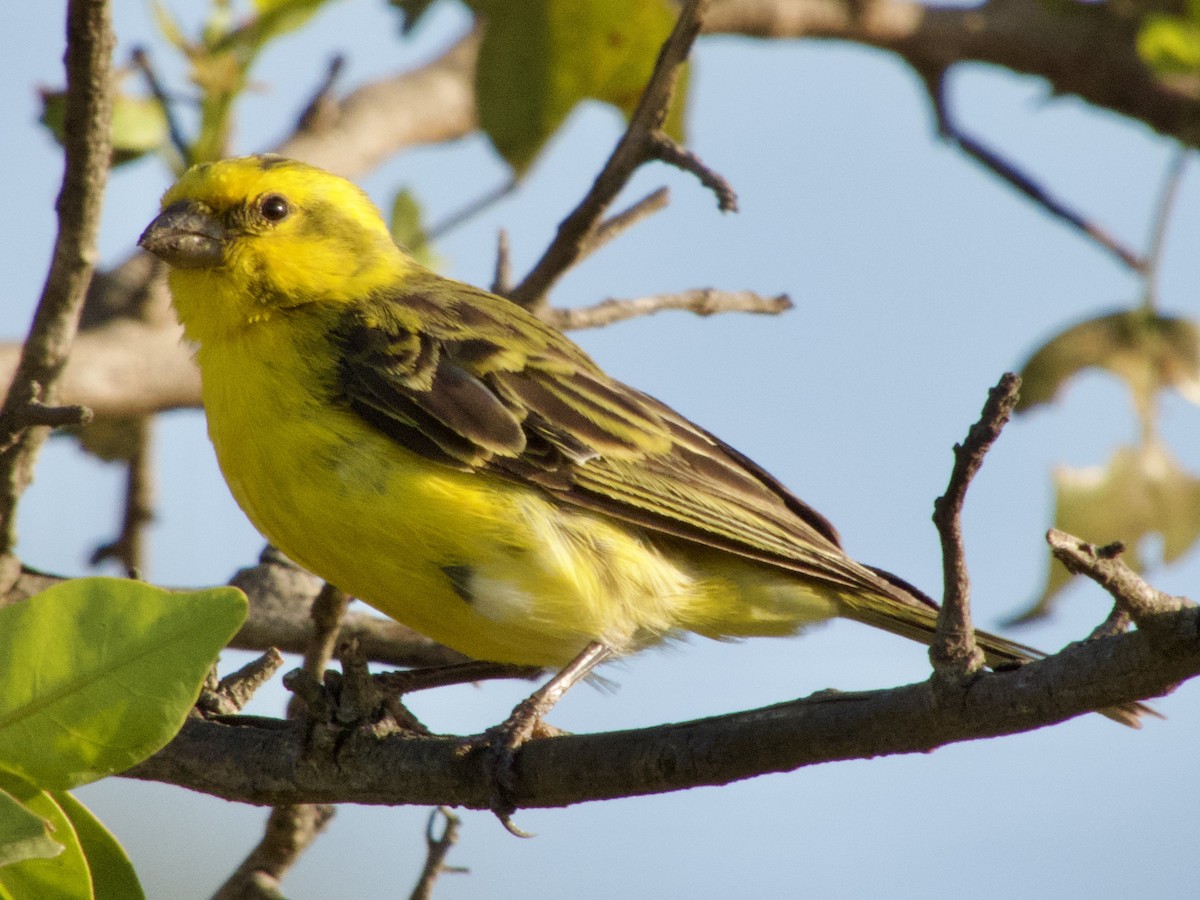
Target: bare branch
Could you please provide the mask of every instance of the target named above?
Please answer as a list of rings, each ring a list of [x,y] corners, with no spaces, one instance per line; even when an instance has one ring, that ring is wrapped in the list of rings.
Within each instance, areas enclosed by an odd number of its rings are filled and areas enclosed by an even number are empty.
[[[506,182],[474,199],[462,208],[451,213],[439,222],[432,224],[426,231],[426,243],[434,242],[488,209],[496,203],[510,195],[516,190],[518,183],[515,178],[510,178]]]
[[[1181,185],[1189,154],[1189,148],[1181,146],[1176,150],[1166,171],[1153,218],[1146,254],[1144,304],[1152,309],[1157,304],[1157,284],[1162,253],[1168,226]]]
[[[144,47],[136,46],[131,52],[131,59],[134,65],[141,73],[149,90],[162,111],[167,123],[170,142],[185,166],[190,164],[190,143],[185,136],[174,113],[171,100],[156,72]]]
[[[120,562],[127,576],[138,579],[144,570],[146,528],[154,518],[154,471],[152,447],[152,420],[148,417],[138,417],[130,421],[116,425],[126,429],[133,446],[126,462],[126,483],[121,527],[116,539],[97,548],[89,560],[93,566],[110,559]]]
[[[329,62],[324,77],[297,120],[296,132],[319,132],[331,126],[338,119],[338,106],[333,92],[347,61],[343,55],[337,54]]]
[[[718,0],[704,19],[705,32],[768,38],[828,39],[849,41],[893,52],[920,71],[960,62],[983,62],[1046,79],[1050,95],[1077,95],[1088,103],[1146,123],[1149,127],[1194,146],[1200,138],[1200,97],[1184,83],[1160,80],[1137,54],[1130,22],[1119,4],[1077,5],[1066,11],[1037,0],[991,0],[980,5],[939,7],[909,0]]]
[[[955,462],[946,492],[935,501],[933,518],[941,541],[943,561],[944,594],[936,631],[928,652],[938,674],[963,675],[976,671],[983,663],[983,655],[976,644],[970,611],[970,590],[961,525],[961,514],[967,488],[981,465],[984,457],[1009,419],[1018,397],[1020,378],[1007,372],[991,391],[978,422],[971,427],[963,444],[954,446]]]
[[[310,607],[310,618],[314,626],[304,655],[303,668],[315,681],[320,681],[333,658],[339,639],[343,618],[351,597],[326,581]],[[288,705],[288,718],[303,716],[303,700],[294,694]]]
[[[696,154],[681,146],[660,131],[651,136],[651,146],[653,154],[659,160],[696,176],[704,186],[714,193],[717,198],[720,212],[736,212],[738,208],[736,193],[725,178],[702,162]]]
[[[542,318],[559,329],[568,330],[601,327],[629,319],[653,314],[666,310],[684,310],[703,316],[731,312],[776,315],[792,309],[794,304],[786,294],[767,297],[748,291],[730,292],[711,289],[696,289],[678,293],[631,299],[607,299],[593,306],[578,308],[550,308],[541,313]]]
[[[665,792],[715,784],[832,761],[928,751],[948,743],[1010,734],[1060,722],[1091,710],[1114,707],[1169,692],[1177,683],[1200,674],[1200,609],[1190,608],[1160,615],[1155,628],[1079,643],[1053,656],[1012,670],[980,673],[956,685],[927,682],[881,691],[816,696],[734,715],[610,734],[560,736],[530,741],[519,750],[514,798],[521,808],[560,806],[591,800]],[[235,725],[192,719],[166,749],[126,774],[136,778],[178,784],[232,800],[258,804],[305,802],[442,805],[489,809],[493,788],[480,753],[464,753],[460,738],[404,735],[374,736],[361,729],[346,733],[337,750],[337,765],[311,754],[301,724],[252,720]],[[944,702],[946,691],[958,691],[951,702]]]
[[[594,239],[602,217],[635,170],[648,160],[658,158],[661,140],[660,128],[668,110],[680,68],[686,60],[700,28],[702,14],[708,5],[708,0],[689,0],[681,12],[675,27],[662,48],[654,70],[625,132],[587,194],[576,208],[561,222],[554,240],[526,277],[509,295],[518,304],[538,312],[546,305],[549,289],[566,271],[595,249]]]
[[[956,145],[964,152],[1036,204],[1092,241],[1134,272],[1144,274],[1148,263],[1145,259],[1126,247],[1099,225],[1072,209],[1056,198],[1030,175],[981,142],[962,131],[952,117],[946,97],[945,85],[946,67],[940,66],[932,70],[919,70],[925,81],[936,115],[939,134]]]
[[[463,37],[443,55],[420,69],[398,73],[394,77],[360,87],[336,105],[327,105],[321,114],[277,147],[279,153],[352,178],[369,171],[405,147],[453,140],[469,134],[476,126],[473,84],[473,75],[479,40],[477,32]]]
[[[1154,620],[1186,609],[1194,608],[1195,604],[1185,598],[1172,596],[1153,588],[1118,557],[1125,547],[1119,543],[1098,547],[1057,529],[1051,529],[1046,536],[1054,556],[1074,574],[1083,575],[1093,580],[1111,594],[1119,607],[1141,628],[1151,625]]]
[[[444,872],[461,872],[466,870],[445,866],[445,860],[450,850],[457,841],[461,823],[461,819],[444,806],[439,806],[431,813],[426,832],[427,858],[421,875],[410,896],[410,900],[429,900],[438,877]],[[445,823],[440,836],[436,836],[434,830],[439,818]]]
[[[48,433],[45,428],[26,426],[27,409],[34,401],[54,405],[58,395],[58,381],[71,350],[95,260],[101,206],[111,155],[110,135],[113,37],[108,3],[104,0],[69,0],[67,11],[65,150],[65,172],[57,202],[58,232],[48,275],[16,371],[0,413],[0,521],[0,586],[7,587],[19,576],[20,567],[12,553],[16,540],[16,506],[32,478],[36,457]]]
[[[494,294],[505,295],[511,288],[511,257],[509,236],[506,229],[500,228],[497,237],[497,255],[490,289]]]
[[[274,647],[229,675],[221,679],[214,689],[202,691],[196,707],[203,712],[222,715],[232,715],[241,711],[261,686],[267,683],[284,663],[283,657]]]
[[[623,211],[602,221],[597,227],[592,243],[593,251],[607,243],[634,225],[666,207],[670,198],[669,188],[662,187],[633,204]]]
[[[239,571],[229,583],[244,590],[250,600],[250,611],[247,621],[229,646],[241,649],[260,650],[275,646],[285,652],[305,654],[311,644],[314,628],[309,609],[325,584],[319,578],[296,566],[272,548],[266,548],[259,565]],[[341,639],[357,641],[363,654],[367,659],[394,666],[425,666],[463,662],[464,657],[390,619],[363,612],[347,612],[343,618],[340,633]]]
[[[336,812],[331,805],[313,805],[291,805],[274,809],[268,819],[264,838],[230,878],[213,896],[213,900],[282,900],[283,896],[280,886],[283,877],[304,851],[327,826]]]

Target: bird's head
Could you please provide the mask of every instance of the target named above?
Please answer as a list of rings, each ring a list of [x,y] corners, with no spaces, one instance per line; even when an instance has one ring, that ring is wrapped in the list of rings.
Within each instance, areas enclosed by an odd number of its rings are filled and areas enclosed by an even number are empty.
[[[161,213],[145,230],[138,243],[171,266],[170,283],[177,310],[189,336],[200,343],[268,318],[282,310],[312,303],[345,304],[401,280],[415,264],[396,246],[378,210],[359,188],[342,178],[303,163],[276,156],[265,155],[230,159],[193,166],[163,196]]]

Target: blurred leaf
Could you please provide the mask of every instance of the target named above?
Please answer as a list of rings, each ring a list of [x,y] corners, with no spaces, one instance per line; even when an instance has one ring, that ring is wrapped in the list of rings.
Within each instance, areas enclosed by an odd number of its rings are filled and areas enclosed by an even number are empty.
[[[1082,468],[1059,467],[1054,474],[1056,501],[1054,527],[1101,545],[1121,540],[1127,548],[1121,559],[1138,571],[1144,568],[1140,545],[1149,535],[1161,535],[1163,562],[1172,562],[1188,552],[1200,538],[1200,479],[1185,471],[1162,444],[1154,442],[1142,446],[1120,448],[1105,466]],[[1036,602],[1011,621],[1028,621],[1048,615],[1056,595],[1074,577],[1050,556],[1046,582]]]
[[[167,7],[161,2],[156,1],[151,3],[151,10],[160,33],[171,45],[182,52],[189,48],[189,44],[178,21]]]
[[[82,448],[88,453],[107,462],[128,462],[142,447],[142,437],[144,436],[143,421],[142,417],[108,416],[94,419],[86,425],[67,429],[58,429],[52,434],[57,435],[70,434],[78,439]]]
[[[389,0],[389,4],[399,10],[402,17],[401,32],[402,36],[409,36],[416,28],[420,20],[436,0]]]
[[[112,834],[94,814],[74,796],[66,792],[57,792],[52,795],[66,817],[70,820],[86,858],[91,876],[93,889],[96,900],[144,900],[145,896],[132,864],[124,849]]]
[[[1193,320],[1159,315],[1151,311],[1129,310],[1083,321],[1058,334],[1033,353],[1021,369],[1022,387],[1017,410],[1023,412],[1053,399],[1070,378],[1085,369],[1095,367],[1106,369],[1127,382],[1139,407],[1143,408],[1163,388],[1172,387],[1191,402],[1200,404],[1200,328]]]
[[[390,227],[394,240],[408,251],[411,256],[426,267],[435,268],[438,261],[429,242],[423,221],[423,212],[418,201],[409,189],[401,189],[396,193],[392,206]]]
[[[496,148],[517,173],[524,172],[548,139],[581,101],[589,98],[612,104],[629,116],[652,72],[660,47],[674,25],[678,10],[666,0],[530,0],[516,3],[499,0],[469,0],[469,5],[487,19],[476,70],[477,102],[481,126]],[[684,85],[682,78],[669,124],[676,138],[681,138]]]
[[[62,852],[51,858],[33,858],[0,867],[0,898],[16,900],[33,900],[43,898],[58,900],[95,900],[89,868],[82,849],[70,820],[49,793],[41,791],[24,800],[26,808],[46,822],[55,840],[63,846]]]
[[[137,581],[108,578],[68,580],[26,601],[0,608],[0,657],[5,663],[5,677],[0,680],[0,768],[44,788],[64,790],[128,768],[164,746],[181,727],[216,656],[244,620],[247,600],[238,590],[226,587],[178,595]]]
[[[118,94],[114,100],[110,132],[113,145],[112,164],[116,166],[132,161],[163,146],[169,139],[169,129],[166,115],[160,104],[155,99]],[[41,95],[43,107],[39,121],[52,133],[61,146],[63,141],[65,117],[65,93],[44,90]]]
[[[300,28],[324,5],[331,0],[254,0],[256,15],[244,24],[227,32],[211,46],[216,53],[233,50],[254,55],[272,39]]]
[[[4,790],[0,790],[0,867],[27,859],[55,857],[63,851],[63,845],[52,838],[48,830],[48,822],[34,813],[15,797]]]
[[[201,91],[199,133],[190,150],[191,162],[211,161],[227,155],[233,105],[246,87],[252,67],[262,49],[274,39],[302,26],[330,0],[255,0],[256,15],[236,26],[231,19],[229,4],[213,3],[199,43],[185,43],[183,50],[192,64],[191,79]]]
[[[1194,18],[1161,14],[1149,14],[1142,22],[1136,38],[1137,51],[1142,60],[1158,73],[1164,75],[1193,75],[1200,71],[1200,23]]]

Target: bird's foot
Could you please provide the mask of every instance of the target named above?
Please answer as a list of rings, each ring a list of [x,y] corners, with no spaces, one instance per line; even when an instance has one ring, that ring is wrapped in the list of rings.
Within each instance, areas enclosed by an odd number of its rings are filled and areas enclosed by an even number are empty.
[[[492,788],[490,808],[507,831],[517,837],[528,838],[535,836],[515,825],[511,818],[518,808],[515,800],[517,751],[530,741],[570,734],[542,720],[540,706],[535,695],[519,703],[506,720],[473,739],[474,745],[485,751],[484,762]]]

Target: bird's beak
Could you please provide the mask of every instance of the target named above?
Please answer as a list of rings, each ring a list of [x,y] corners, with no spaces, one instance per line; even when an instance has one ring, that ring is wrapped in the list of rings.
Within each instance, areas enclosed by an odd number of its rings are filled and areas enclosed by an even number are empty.
[[[228,235],[225,227],[211,211],[190,201],[178,201],[167,207],[145,230],[139,239],[139,245],[173,267],[189,269],[214,267],[223,263],[225,243]]]

